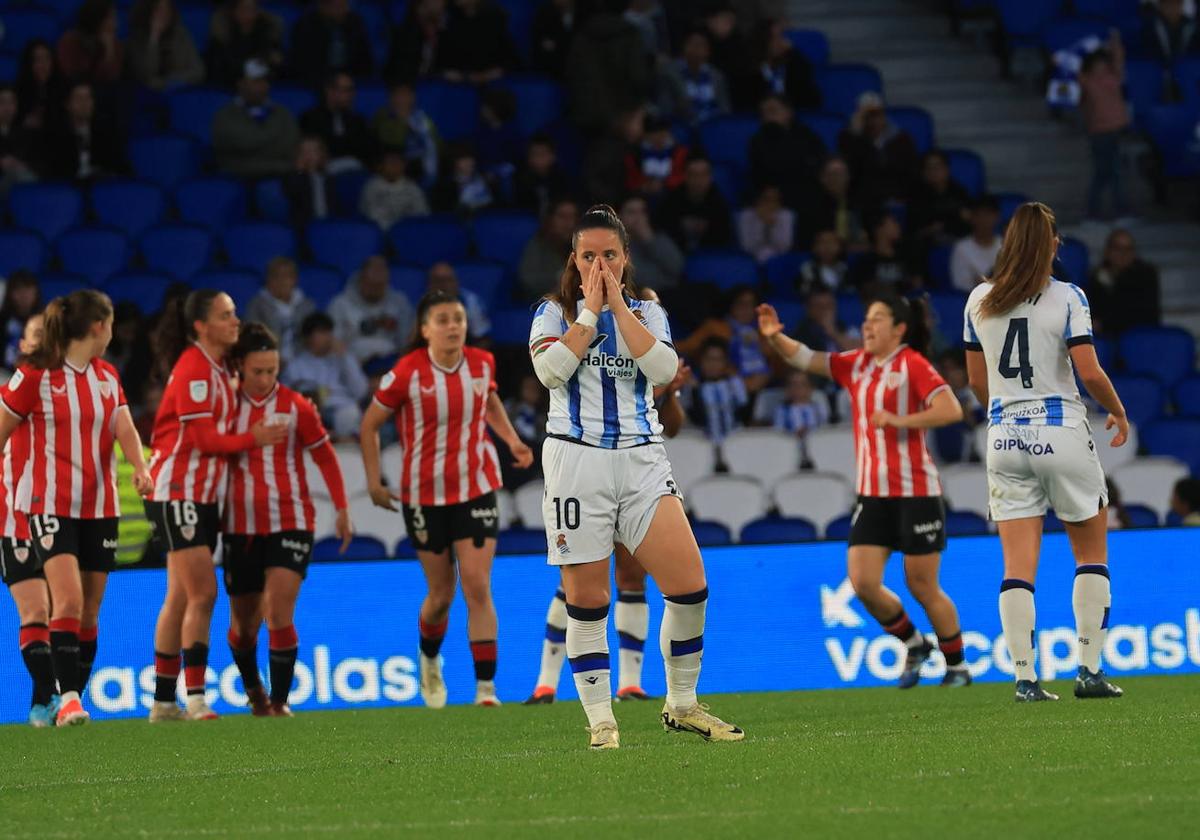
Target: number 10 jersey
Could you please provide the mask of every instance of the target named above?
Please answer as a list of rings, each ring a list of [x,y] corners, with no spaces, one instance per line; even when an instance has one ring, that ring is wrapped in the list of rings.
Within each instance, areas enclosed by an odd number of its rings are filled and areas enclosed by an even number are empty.
[[[1077,427],[1086,421],[1086,409],[1079,395],[1069,350],[1076,345],[1093,343],[1090,309],[1086,296],[1077,286],[1050,278],[1042,290],[1003,315],[982,316],[980,309],[983,300],[993,287],[991,281],[978,285],[969,296],[964,315],[964,342],[967,350],[983,351],[987,365],[989,402],[988,409],[989,425],[1052,426]]]

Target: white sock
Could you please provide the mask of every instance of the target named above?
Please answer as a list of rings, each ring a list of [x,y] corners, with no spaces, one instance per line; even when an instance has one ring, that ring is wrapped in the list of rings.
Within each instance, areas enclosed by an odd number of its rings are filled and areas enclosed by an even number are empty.
[[[567,607],[563,591],[560,587],[556,592],[548,610],[545,637],[543,643],[541,664],[537,683],[537,687],[547,687],[556,690],[560,677],[563,661],[566,655],[566,637],[568,622]]]
[[[566,608],[568,615],[566,638],[566,650],[571,663],[574,680],[581,703],[592,727],[603,722],[615,722],[612,706],[609,653],[607,634],[608,605],[598,608],[582,608],[567,603]]]
[[[664,600],[665,608],[660,630],[660,647],[665,665],[667,689],[666,703],[669,707],[680,710],[689,708],[697,703],[696,688],[698,682],[703,652],[703,634],[708,591],[706,587],[698,592],[676,596],[666,596]]]
[[[648,633],[649,619],[649,611],[645,591],[627,591],[619,591],[614,613],[615,624],[619,639],[618,691],[629,687],[641,687],[641,681],[645,639]]]
[[[1109,572],[1106,564],[1093,564],[1076,567],[1072,599],[1079,644],[1079,665],[1094,673],[1100,670],[1100,663],[1107,631],[1111,598]]]
[[[1033,640],[1035,624],[1034,588],[1031,583],[1017,579],[1007,579],[1002,582],[999,603],[999,608],[1002,625],[1017,680],[1036,681],[1037,677],[1034,665],[1035,654]]]

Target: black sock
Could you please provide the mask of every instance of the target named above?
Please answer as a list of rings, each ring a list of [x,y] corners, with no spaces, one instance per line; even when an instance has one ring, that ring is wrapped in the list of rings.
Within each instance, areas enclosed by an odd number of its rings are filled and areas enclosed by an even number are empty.
[[[261,677],[258,668],[256,639],[245,640],[239,637],[231,627],[228,636],[228,641],[233,660],[237,666],[242,678],[244,689],[248,692],[253,689],[262,687]]]
[[[203,697],[205,693],[205,679],[209,649],[207,644],[198,642],[183,650],[183,657],[186,691],[188,697],[197,696]]]
[[[448,624],[448,618],[437,624],[431,624],[426,622],[418,615],[419,633],[419,646],[422,654],[431,659],[438,656],[445,636]]]
[[[474,662],[474,668],[477,681],[493,681],[497,670],[497,645],[495,640],[470,641],[470,646]]]
[[[270,698],[272,703],[283,704],[287,702],[293,679],[298,650],[298,637],[294,625],[285,628],[269,631],[269,665],[271,680]]]
[[[178,678],[181,670],[181,659],[179,653],[168,654],[155,651],[155,702],[176,702]]]
[[[80,635],[80,643],[79,664],[80,668],[79,683],[79,689],[81,693],[84,691],[91,675],[98,648],[98,626],[88,628],[81,628]]]
[[[80,666],[79,621],[75,619],[53,619],[50,624],[50,644],[55,676],[61,694],[79,691]]]
[[[47,705],[56,690],[48,626],[43,623],[32,623],[20,626],[20,649],[24,663],[30,675],[33,687],[31,701],[31,705]]]
[[[898,615],[891,620],[880,622],[884,630],[904,642],[911,647],[915,643],[923,641],[923,637],[908,617],[906,612],[902,609]]]
[[[960,632],[950,637],[944,638],[938,637],[939,647],[945,658],[947,667],[954,667],[962,665],[964,661],[964,654],[962,636]]]

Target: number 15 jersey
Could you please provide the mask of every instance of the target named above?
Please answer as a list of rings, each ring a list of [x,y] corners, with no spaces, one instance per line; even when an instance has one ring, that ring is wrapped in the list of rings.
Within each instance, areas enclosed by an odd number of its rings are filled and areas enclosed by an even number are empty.
[[[993,288],[991,281],[978,285],[969,296],[964,316],[964,342],[967,350],[982,351],[987,364],[989,401],[989,425],[1020,425],[1077,427],[1086,420],[1086,409],[1079,395],[1069,351],[1072,346],[1093,343],[1090,309],[1086,296],[1077,286],[1050,278],[1042,290],[1003,315],[982,316],[980,310],[983,299]]]

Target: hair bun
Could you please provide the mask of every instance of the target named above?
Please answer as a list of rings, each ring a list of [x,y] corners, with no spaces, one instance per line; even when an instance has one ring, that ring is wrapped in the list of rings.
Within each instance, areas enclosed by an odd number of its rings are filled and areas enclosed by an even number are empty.
[[[583,216],[596,215],[600,215],[614,217],[618,216],[617,211],[611,206],[607,204],[596,204],[588,208]]]

